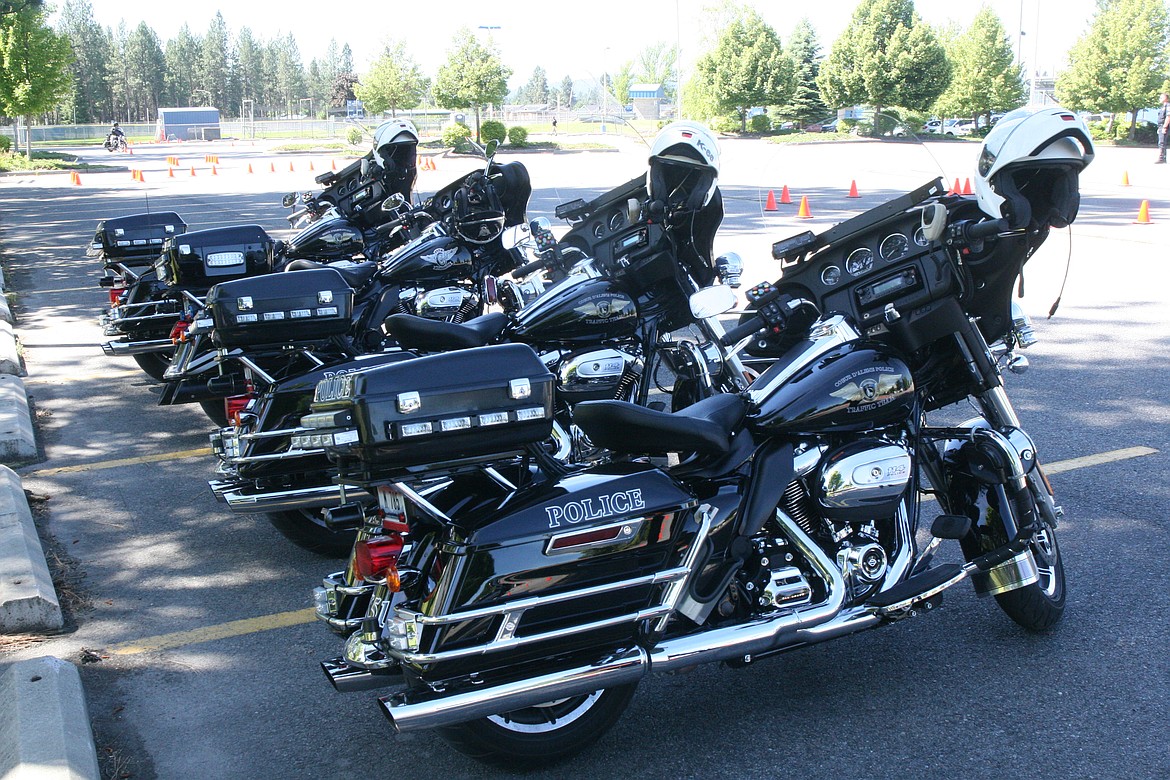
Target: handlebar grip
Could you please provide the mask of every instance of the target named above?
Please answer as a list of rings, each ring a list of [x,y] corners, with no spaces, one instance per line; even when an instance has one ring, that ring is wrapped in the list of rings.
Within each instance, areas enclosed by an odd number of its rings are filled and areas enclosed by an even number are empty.
[[[1010,228],[1007,220],[1003,218],[967,225],[964,231],[964,237],[969,240],[978,240],[992,236],[1006,231]]]
[[[526,276],[533,272],[546,266],[546,260],[541,258],[518,267],[511,272],[513,277]]]
[[[756,315],[725,333],[720,340],[724,346],[729,346],[733,345],[742,339],[766,328],[767,324],[763,317]]]

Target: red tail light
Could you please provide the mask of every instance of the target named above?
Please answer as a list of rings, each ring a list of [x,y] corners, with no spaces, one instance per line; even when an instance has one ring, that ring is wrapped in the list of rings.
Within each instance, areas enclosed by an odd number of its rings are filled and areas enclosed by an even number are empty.
[[[240,414],[244,411],[248,404],[256,395],[249,385],[249,392],[241,395],[227,397],[224,401],[225,407],[225,413],[229,423],[237,427],[240,427]]]
[[[119,297],[126,291],[124,287],[113,287],[108,290],[109,295],[110,305],[117,305]]]
[[[185,320],[179,320],[174,325],[170,333],[171,342],[176,344],[185,339],[185,334],[190,325],[190,323]]]
[[[400,584],[396,566],[404,544],[402,537],[397,534],[385,537],[378,537],[357,542],[354,548],[354,565],[359,578],[368,581],[376,581],[384,578],[389,589],[396,592],[399,588]]]

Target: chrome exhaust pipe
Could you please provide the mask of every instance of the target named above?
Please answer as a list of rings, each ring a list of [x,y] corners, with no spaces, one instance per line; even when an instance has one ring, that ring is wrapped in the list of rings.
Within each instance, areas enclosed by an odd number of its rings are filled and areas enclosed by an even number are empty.
[[[403,679],[401,667],[385,670],[369,670],[349,665],[342,656],[321,662],[321,666],[327,678],[337,691],[343,693],[359,692],[383,688],[402,683]]]
[[[650,651],[636,647],[592,664],[501,684],[462,685],[458,690],[439,693],[432,690],[408,691],[379,698],[384,711],[399,732],[453,724],[535,705],[565,697],[591,693],[599,689],[636,682],[651,671],[676,671],[709,662],[750,660],[752,655],[777,651],[792,646],[811,643],[872,626],[880,619],[870,611],[842,613],[847,591],[841,573],[820,548],[785,513],[777,512],[778,519],[794,545],[803,553],[826,584],[828,596],[818,604],[742,624],[663,641]]]
[[[317,508],[341,504],[341,491],[339,486],[329,485],[318,487],[256,493],[245,492],[251,486],[225,490],[222,494],[217,491],[217,497],[228,504],[231,511],[238,513],[275,512]],[[217,490],[213,484],[212,490]]]
[[[172,349],[174,345],[170,338],[157,340],[132,342],[118,341],[113,341],[102,344],[102,349],[105,355],[114,357],[131,356],[143,354],[162,352]]]
[[[654,671],[676,671],[700,664],[723,661],[742,661],[754,655],[828,638],[828,634],[814,640],[816,629],[829,623],[841,613],[846,594],[845,583],[837,567],[794,521],[782,512],[777,511],[778,520],[793,543],[813,566],[828,588],[827,597],[820,603],[775,616],[760,618],[750,622],[712,630],[697,634],[664,640],[651,651],[651,664]]]
[[[542,675],[494,685],[469,685],[455,692],[437,693],[431,690],[406,691],[378,698],[384,712],[399,733],[453,724],[523,708],[558,699],[591,693],[600,689],[638,682],[649,670],[650,664],[645,650],[635,647],[592,663]]]

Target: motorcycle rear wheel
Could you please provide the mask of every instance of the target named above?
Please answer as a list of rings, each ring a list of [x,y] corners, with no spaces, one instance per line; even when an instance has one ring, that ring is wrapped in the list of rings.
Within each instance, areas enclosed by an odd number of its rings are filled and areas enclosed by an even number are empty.
[[[266,513],[267,518],[280,533],[299,547],[326,558],[348,558],[356,540],[356,531],[335,531],[325,526],[321,509],[300,509]]]
[[[555,763],[578,753],[597,741],[619,719],[632,697],[637,684],[631,684],[600,690],[590,694],[567,698],[437,729],[440,736],[460,752],[485,763],[512,768],[527,768]]]
[[[170,352],[155,352],[151,353],[139,354],[131,356],[139,366],[148,376],[157,381],[163,381],[163,376],[166,370],[169,368],[172,356]]]
[[[215,423],[218,427],[227,427],[229,423],[226,412],[224,399],[220,398],[198,401],[199,405],[210,420]]]
[[[1029,547],[1036,561],[1039,577],[1037,582],[994,596],[1000,607],[1016,624],[1030,631],[1042,631],[1052,628],[1063,616],[1066,594],[1063,562],[1057,542],[1055,530],[1044,521],[1037,511],[1043,527],[1033,536]],[[1029,493],[1028,501],[1035,501]]]

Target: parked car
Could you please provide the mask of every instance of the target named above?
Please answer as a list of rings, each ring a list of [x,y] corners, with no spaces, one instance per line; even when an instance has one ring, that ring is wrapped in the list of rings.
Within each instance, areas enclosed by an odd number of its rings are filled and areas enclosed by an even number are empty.
[[[838,121],[837,117],[828,117],[828,118],[804,126],[804,132],[837,132],[838,128]]]

